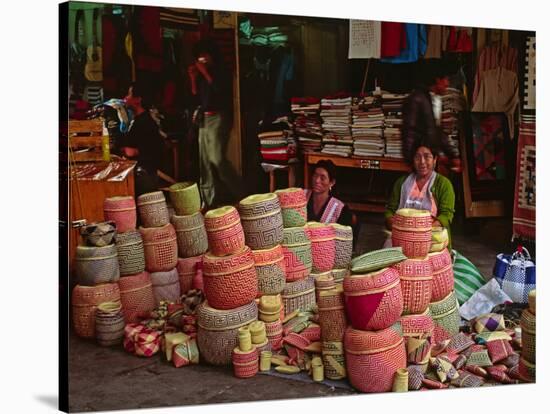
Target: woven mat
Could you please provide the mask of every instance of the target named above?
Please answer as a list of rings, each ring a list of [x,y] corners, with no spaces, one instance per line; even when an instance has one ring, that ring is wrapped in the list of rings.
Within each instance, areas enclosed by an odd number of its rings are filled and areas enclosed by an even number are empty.
[[[315,382],[306,372],[302,371],[296,374],[288,374],[280,373],[272,369],[270,371],[264,372],[259,371],[259,374],[273,376],[308,383],[319,383],[330,387],[344,389],[351,391],[355,391],[353,387],[349,383],[347,380],[334,380],[326,379],[320,382]]]

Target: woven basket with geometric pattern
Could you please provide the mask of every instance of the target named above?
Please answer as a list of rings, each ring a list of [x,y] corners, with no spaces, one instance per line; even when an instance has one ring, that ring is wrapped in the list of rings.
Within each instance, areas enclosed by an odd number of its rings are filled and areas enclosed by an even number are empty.
[[[349,276],[350,272],[350,270],[348,269],[333,269],[332,271],[332,275],[335,282],[338,283],[342,283],[345,277]]]
[[[447,297],[440,301],[431,303],[429,307],[431,316],[434,322],[434,340],[436,344],[446,339],[450,339],[451,337],[459,332],[460,322],[460,317],[458,309],[459,308],[455,293],[452,291]]]
[[[175,215],[171,217],[171,221],[176,231],[178,247],[178,253],[179,257],[193,257],[204,254],[208,249],[208,239],[203,217],[201,213],[197,211],[194,215],[182,216]]]
[[[403,314],[420,314],[426,311],[430,303],[432,294],[432,269],[431,264],[428,258],[422,259],[407,259],[392,266],[399,272],[403,297]]]
[[[194,257],[182,258],[178,258],[177,266],[178,276],[179,274],[180,292],[181,294],[185,294],[189,290],[193,288],[193,280],[198,270],[199,265],[202,269],[203,254]]]
[[[336,252],[335,251],[335,228],[329,225],[315,222],[308,222],[306,226],[306,230],[311,241],[312,261],[312,273],[319,273],[332,270],[334,266]]]
[[[293,282],[287,282],[281,295],[283,302],[285,315],[287,315],[298,309],[305,311],[311,310],[316,304],[314,279],[310,277]]]
[[[386,268],[407,258],[404,254],[401,247],[393,247],[371,251],[358,256],[351,260],[351,269],[352,273],[367,273]]]
[[[140,273],[145,270],[145,257],[142,237],[138,230],[131,230],[124,233],[117,233],[116,238],[116,246],[118,258],[120,273],[121,276],[131,275]]]
[[[322,359],[324,367],[324,373],[327,379],[337,380],[346,378],[347,374],[346,369],[346,360],[343,341],[326,341],[322,343]]]
[[[397,247],[402,247],[403,253],[409,258],[424,258],[429,253],[431,246],[431,229],[424,231],[404,231],[394,227],[392,230],[392,246]]]
[[[521,326],[521,339],[522,347],[521,356],[526,360],[531,363],[536,364],[536,320],[535,315],[530,312],[529,309],[524,309],[522,313],[520,322]]]
[[[143,241],[145,255],[146,267],[147,271],[154,272],[168,271],[176,267],[178,255],[177,248],[177,239],[174,227],[169,223],[162,227],[155,227],[149,228],[141,227],[139,228]]]
[[[176,267],[175,269],[165,272],[152,272],[150,275],[153,289],[153,293],[156,305],[159,306],[161,301],[167,301],[175,303],[179,303],[181,294],[180,292],[179,277]]]
[[[71,299],[73,319],[73,325],[76,335],[85,338],[95,338],[95,315],[97,306],[101,303],[106,302],[111,302],[120,303],[121,298],[119,288],[117,283],[108,283],[95,286],[84,286],[76,285],[73,290]]]
[[[301,227],[305,225],[307,221],[307,201],[304,190],[300,188],[293,188],[289,188],[275,191],[280,203],[284,228],[293,227]]]
[[[137,217],[135,199],[131,196],[118,196],[114,197],[105,198],[103,208],[105,221],[114,221],[118,232],[122,233],[137,229],[136,226]]]
[[[323,341],[335,341],[339,342],[343,341],[345,330],[347,326],[347,320],[345,312],[343,290],[342,286],[337,286],[339,287],[329,290],[321,291],[317,302],[318,306],[319,323],[321,327],[321,335]]]
[[[429,313],[429,308],[423,314],[419,314],[403,315],[400,319],[401,324],[403,332],[403,336],[405,340],[410,337],[415,338],[421,339],[430,338],[433,336],[434,327],[434,323]]]
[[[254,250],[268,249],[283,242],[283,221],[279,201],[276,195],[272,193],[266,194],[257,194],[249,196],[240,201],[238,208],[245,236],[246,244]]]
[[[276,245],[276,246],[268,249],[260,250],[251,250],[254,257],[255,266],[258,279],[258,291],[263,295],[275,295],[282,292],[284,288],[286,279],[286,270],[284,260],[284,254],[281,245]]]
[[[92,286],[104,283],[113,283],[117,281],[120,276],[118,259],[116,246],[112,244],[103,247],[77,246],[75,262],[75,269],[78,283],[83,286]]]
[[[273,322],[265,322],[266,331],[266,335],[269,342],[272,350],[276,351],[282,348],[283,334],[283,329],[282,320],[278,319]]]
[[[441,300],[450,294],[454,287],[454,277],[452,259],[448,250],[444,249],[443,251],[428,254],[428,257],[432,266],[432,296],[431,301],[436,302]]]
[[[96,339],[101,346],[109,346],[121,344],[124,333],[125,322],[120,302],[104,302],[100,304],[96,310],[95,323]]]
[[[139,315],[146,314],[155,308],[155,302],[150,274],[145,271],[139,274],[124,277],[118,280],[118,284],[120,291],[120,298],[126,324],[140,321]]]
[[[212,254],[218,256],[225,256],[233,254],[242,250],[245,244],[245,237],[239,214],[236,208],[229,206],[225,206],[213,210],[209,210],[205,215],[204,219],[208,238],[209,249]]]
[[[536,365],[524,359],[525,358],[520,358],[518,366],[518,372],[520,377],[523,381],[530,382],[536,382]]]
[[[257,348],[255,346],[248,351],[243,352],[237,347],[232,350],[232,361],[234,376],[238,378],[249,378],[254,376],[258,373],[259,367],[259,353]]]
[[[311,273],[313,261],[312,256],[311,244],[305,227],[294,227],[292,228],[285,228],[283,234],[284,236],[282,245],[285,263],[286,277],[286,281],[290,282],[306,278]]]
[[[164,195],[161,190],[149,193],[143,194],[137,197],[137,205],[142,225],[142,226],[147,228],[154,227],[162,227],[169,224],[170,219],[166,202]]]
[[[419,232],[432,231],[432,220],[430,211],[413,209],[408,208],[404,208],[396,211],[395,215],[393,217],[393,221],[392,228],[395,228],[399,230],[410,232]]]
[[[334,228],[335,232],[335,260],[333,268],[336,269],[347,269],[350,265],[353,249],[353,231],[351,226],[347,226],[341,225],[337,223],[331,223],[330,226]]]
[[[171,201],[177,215],[183,216],[184,215],[192,215],[200,211],[200,193],[197,184],[193,182],[182,182],[180,183],[175,183],[169,187],[169,193]]]

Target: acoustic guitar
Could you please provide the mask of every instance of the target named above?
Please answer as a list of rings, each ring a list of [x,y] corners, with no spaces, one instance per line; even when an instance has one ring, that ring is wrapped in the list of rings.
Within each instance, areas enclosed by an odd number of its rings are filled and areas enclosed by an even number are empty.
[[[87,80],[95,82],[99,82],[103,80],[102,48],[98,45],[97,34],[98,9],[94,9],[93,14],[93,20],[92,24],[93,30],[93,41],[92,45],[88,46],[87,51],[87,59],[84,71],[85,76]]]

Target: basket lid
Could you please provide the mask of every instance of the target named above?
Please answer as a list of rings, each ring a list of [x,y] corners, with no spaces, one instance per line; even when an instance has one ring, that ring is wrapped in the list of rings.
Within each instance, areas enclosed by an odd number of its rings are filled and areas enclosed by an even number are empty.
[[[241,200],[239,204],[243,205],[244,206],[249,206],[253,205],[267,201],[271,201],[272,200],[277,199],[277,195],[273,193],[265,193],[263,194],[257,194],[251,195]]]
[[[236,211],[235,207],[231,206],[224,206],[216,209],[210,210],[205,214],[205,218],[209,219],[213,219],[222,217],[228,214],[233,213]]]
[[[398,210],[394,213],[402,216],[405,217],[414,217],[412,218],[421,217],[429,217],[431,216],[431,212],[427,210],[420,210],[408,208],[403,208]]]
[[[197,189],[197,184],[194,182],[189,181],[185,181],[185,182],[176,183],[172,185],[169,187],[169,191],[174,192],[174,191],[191,190],[191,191]]]

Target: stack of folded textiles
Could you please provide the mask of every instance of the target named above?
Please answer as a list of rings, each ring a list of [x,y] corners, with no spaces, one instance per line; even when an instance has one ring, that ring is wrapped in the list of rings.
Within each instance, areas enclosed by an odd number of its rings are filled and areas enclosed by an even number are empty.
[[[353,122],[352,127],[353,144],[354,150],[353,155],[361,157],[378,156],[383,156],[384,152],[384,147],[383,130],[385,117],[381,107],[379,98],[374,96],[368,96],[358,99],[356,104],[352,108],[352,118]]]
[[[402,142],[401,129],[403,121],[402,120],[402,107],[404,100],[408,95],[406,94],[394,94],[388,93],[382,95],[382,107],[385,114],[385,123],[384,134],[386,147],[384,156],[392,158],[403,158],[402,151]]]
[[[292,135],[292,126],[288,121],[288,117],[281,117],[271,123],[265,124],[262,123],[260,128],[261,132],[257,135],[260,141],[260,150],[263,161],[269,163],[286,164],[290,160],[296,158],[296,143]]]
[[[299,149],[303,152],[311,152],[320,150],[323,135],[321,125],[321,120],[319,116],[320,102],[319,98],[309,97],[293,97],[291,100],[291,110],[294,116],[294,136],[297,141]]]
[[[346,156],[351,155],[353,142],[350,128],[351,120],[351,110],[352,100],[351,96],[335,95],[337,96],[327,96],[321,100],[321,112],[323,135],[322,142],[325,144],[321,152],[330,154]]]

